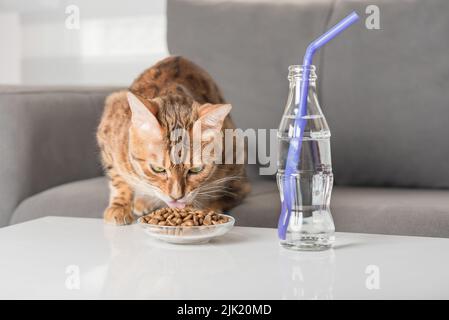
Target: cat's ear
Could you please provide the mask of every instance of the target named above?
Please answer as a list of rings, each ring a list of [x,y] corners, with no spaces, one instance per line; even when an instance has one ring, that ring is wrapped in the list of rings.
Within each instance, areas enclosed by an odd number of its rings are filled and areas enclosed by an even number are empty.
[[[198,107],[198,112],[199,118],[197,121],[201,122],[201,126],[208,129],[221,130],[224,120],[233,107],[229,104],[213,104],[207,103]]]
[[[158,110],[158,106],[156,102],[146,100],[146,101],[142,99],[130,92],[127,92],[127,99],[131,110],[132,116],[131,118],[132,124],[135,128],[141,131],[151,135],[156,138],[161,136],[161,128],[159,123],[156,117]]]

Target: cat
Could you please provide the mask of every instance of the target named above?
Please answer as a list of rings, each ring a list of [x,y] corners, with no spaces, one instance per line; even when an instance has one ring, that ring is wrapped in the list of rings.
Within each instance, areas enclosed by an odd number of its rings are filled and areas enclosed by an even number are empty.
[[[166,58],[143,72],[132,84],[129,89],[116,92],[106,98],[104,110],[97,131],[97,139],[105,172],[109,179],[110,194],[108,207],[104,211],[104,222],[117,225],[131,224],[135,218],[158,208],[166,206],[181,208],[191,206],[224,212],[238,205],[250,191],[250,185],[243,164],[193,163],[174,163],[169,155],[174,142],[169,138],[174,129],[184,129],[191,136],[194,125],[220,131],[236,128],[229,114],[232,105],[226,103],[217,85],[208,73],[192,62],[180,56]]]

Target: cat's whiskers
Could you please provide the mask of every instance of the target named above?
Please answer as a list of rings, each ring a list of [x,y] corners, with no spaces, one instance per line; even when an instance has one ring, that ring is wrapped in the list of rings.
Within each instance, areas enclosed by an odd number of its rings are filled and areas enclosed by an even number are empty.
[[[166,202],[163,200],[164,196],[163,192],[157,187],[152,185],[148,182],[145,180],[126,173],[122,173],[122,175],[128,183],[130,183],[139,194],[152,197],[153,199],[154,200],[158,202],[157,205],[163,204]]]
[[[230,181],[235,181],[240,180],[244,177],[235,175],[237,176],[230,176],[218,179],[205,184],[201,186],[196,189],[196,199],[200,199],[209,200],[221,197],[225,195],[233,197],[238,197],[238,194],[234,192],[228,191],[229,187],[223,185]]]

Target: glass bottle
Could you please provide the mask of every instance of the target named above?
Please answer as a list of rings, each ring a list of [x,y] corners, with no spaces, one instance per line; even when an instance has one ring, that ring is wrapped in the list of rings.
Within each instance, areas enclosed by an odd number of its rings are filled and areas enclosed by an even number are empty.
[[[299,65],[291,65],[289,69],[289,93],[287,102],[278,132],[279,153],[278,162],[277,181],[282,201],[284,201],[283,194],[285,183],[289,183],[293,191],[290,200],[291,212],[285,238],[280,240],[281,245],[289,249],[302,250],[323,250],[331,247],[335,239],[334,234],[335,228],[329,206],[333,182],[333,178],[331,162],[330,131],[326,120],[320,107],[316,92],[316,77],[315,66],[309,66],[310,70],[308,96],[306,113],[303,119],[305,123],[302,139],[302,144],[298,162],[292,175],[288,177],[285,174],[285,169],[290,140],[293,136],[295,118],[298,111],[299,94],[304,67]]]

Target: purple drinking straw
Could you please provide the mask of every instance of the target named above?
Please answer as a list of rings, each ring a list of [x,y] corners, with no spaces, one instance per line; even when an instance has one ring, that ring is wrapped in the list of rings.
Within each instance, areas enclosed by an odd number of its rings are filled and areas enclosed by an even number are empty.
[[[295,102],[298,111],[297,112],[294,124],[293,136],[290,141],[286,163],[284,180],[283,185],[283,195],[281,213],[278,224],[278,235],[281,240],[286,240],[286,233],[291,212],[291,197],[296,191],[296,185],[291,183],[290,178],[294,172],[298,162],[301,150],[303,133],[306,122],[304,118],[306,114],[307,103],[307,99],[309,84],[310,67],[312,64],[313,57],[316,51],[351,25],[360,19],[356,12],[353,12],[346,17],[310,44],[307,48],[303,61],[303,72],[301,85],[299,103]],[[299,86],[297,82],[296,88]]]

